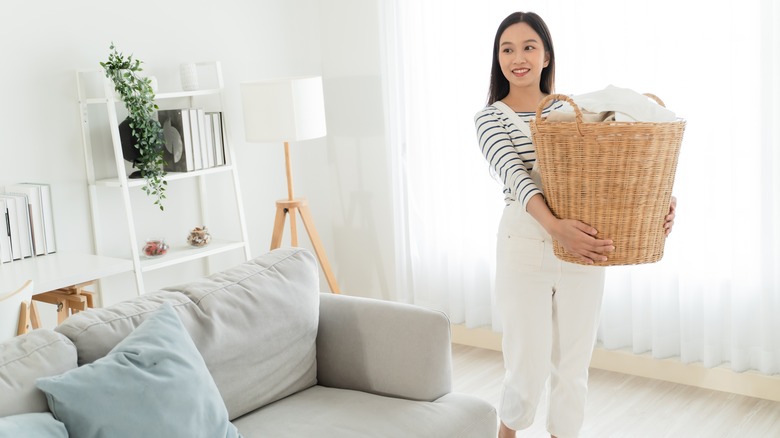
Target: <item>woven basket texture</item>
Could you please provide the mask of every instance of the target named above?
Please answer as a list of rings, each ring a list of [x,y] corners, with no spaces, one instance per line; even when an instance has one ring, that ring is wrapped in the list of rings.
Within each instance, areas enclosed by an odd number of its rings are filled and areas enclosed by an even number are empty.
[[[665,240],[664,224],[669,208],[674,180],[685,124],[684,120],[669,122],[604,122],[582,123],[581,111],[567,95],[554,94],[547,97],[540,104],[534,121],[530,124],[546,201],[552,212],[558,218],[577,219],[597,229],[599,239],[613,239],[615,250],[606,262],[595,262],[600,266],[631,265],[657,262],[663,257]],[[568,101],[576,111],[577,122],[546,122],[541,113],[548,103],[554,99]],[[582,260],[565,251],[560,242],[554,241],[554,253],[560,259],[570,262],[584,264]],[[648,95],[662,104],[655,96]]]

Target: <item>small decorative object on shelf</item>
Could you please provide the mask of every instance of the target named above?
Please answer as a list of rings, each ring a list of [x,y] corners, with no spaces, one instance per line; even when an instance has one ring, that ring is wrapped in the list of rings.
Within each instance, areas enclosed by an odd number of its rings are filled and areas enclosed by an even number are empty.
[[[194,63],[185,63],[180,65],[180,74],[182,89],[186,91],[194,91],[199,89],[198,76],[197,65]]]
[[[162,256],[166,254],[169,248],[164,239],[160,238],[156,238],[154,239],[148,239],[143,247],[143,253],[145,256],[150,258]]]
[[[206,226],[195,227],[190,233],[187,238],[187,243],[192,246],[197,247],[202,247],[206,245],[210,242],[211,237],[208,231]]]

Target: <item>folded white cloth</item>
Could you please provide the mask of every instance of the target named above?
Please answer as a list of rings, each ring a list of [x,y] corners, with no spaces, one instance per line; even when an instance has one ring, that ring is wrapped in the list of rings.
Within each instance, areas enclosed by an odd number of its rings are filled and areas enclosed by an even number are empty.
[[[580,108],[584,112],[600,113],[614,111],[616,121],[642,122],[669,122],[677,120],[675,113],[651,100],[646,96],[632,90],[611,85],[599,91],[573,96],[572,99]]]
[[[550,112],[546,118],[546,121],[551,122],[574,122],[576,119],[576,115],[571,107],[567,105],[566,110],[554,110]],[[582,121],[586,123],[599,122],[606,122],[615,121],[615,111],[607,111],[599,113],[592,113],[588,111],[582,111]]]

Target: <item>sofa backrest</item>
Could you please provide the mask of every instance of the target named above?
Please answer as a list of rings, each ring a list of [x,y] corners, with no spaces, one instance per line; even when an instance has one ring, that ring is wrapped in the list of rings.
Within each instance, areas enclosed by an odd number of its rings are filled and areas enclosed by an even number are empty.
[[[26,334],[9,339],[0,343],[0,417],[26,413],[43,412],[48,412],[48,405],[44,393],[35,386],[35,380],[40,377],[58,375],[77,367],[77,354],[76,349],[72,342],[64,336],[51,330],[45,329],[38,329]]]
[[[319,311],[319,278],[316,261],[311,253],[302,248],[285,248],[270,252],[247,262],[208,277],[145,295],[113,306],[81,312],[69,318],[55,329],[71,339],[79,351],[79,364],[91,362],[106,354],[163,302],[171,302],[204,359],[224,400],[231,420],[251,411],[316,384],[316,341]]]
[[[122,340],[164,303],[170,303],[177,312],[183,323],[188,327],[197,326],[198,321],[194,319],[194,310],[196,306],[189,298],[178,292],[159,291],[151,293],[107,307],[90,309],[85,312],[80,312],[70,317],[60,324],[54,330],[68,337],[76,347],[78,354],[78,366],[89,364],[103,357]]]

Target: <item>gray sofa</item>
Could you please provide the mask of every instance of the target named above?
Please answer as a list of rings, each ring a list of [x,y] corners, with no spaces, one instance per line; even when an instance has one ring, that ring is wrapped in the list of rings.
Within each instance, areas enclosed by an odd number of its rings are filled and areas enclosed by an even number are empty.
[[[109,436],[105,428],[128,420],[131,436],[183,436],[185,430],[200,430],[195,436],[225,436],[262,437],[385,437],[402,438],[465,437],[483,438],[496,436],[496,413],[492,405],[476,397],[452,392],[449,320],[443,313],[410,305],[319,292],[316,259],[305,249],[281,248],[222,272],[175,287],[168,288],[105,308],[93,309],[72,316],[54,330],[40,329],[0,344],[0,437],[17,430],[53,430],[67,431],[72,436]],[[184,359],[172,372],[165,367],[174,362],[164,356],[193,343],[198,359]],[[182,325],[186,340],[170,335],[169,344],[159,347],[152,361],[144,343],[155,344],[177,330],[171,324]],[[173,309],[164,325],[153,326],[169,308]],[[204,432],[217,422],[225,422],[219,432]],[[193,374],[203,362],[206,376]],[[51,432],[37,436],[59,436]]]

